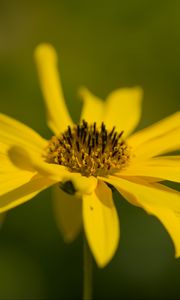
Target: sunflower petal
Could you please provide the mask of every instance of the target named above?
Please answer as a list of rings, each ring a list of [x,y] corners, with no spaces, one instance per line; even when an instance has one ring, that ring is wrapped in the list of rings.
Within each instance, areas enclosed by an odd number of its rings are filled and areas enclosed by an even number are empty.
[[[175,156],[169,157],[161,156],[163,157],[152,158],[145,161],[136,160],[133,165],[133,163],[128,167],[120,172],[118,175],[121,176],[134,176],[153,177],[157,179],[158,178],[161,180],[167,180],[176,182],[180,182],[180,158],[178,155],[179,159]]]
[[[0,142],[9,145],[22,145],[28,149],[38,152],[42,151],[46,146],[47,145],[47,141],[40,136],[40,135],[30,128],[22,123],[10,117],[3,114],[0,114]]]
[[[62,182],[60,183],[72,182],[77,193],[77,194],[81,195],[85,193],[92,193],[95,189],[97,184],[97,180],[95,177],[91,176],[89,177],[83,176],[79,173],[71,172],[65,167],[57,164],[51,164],[44,161],[42,156],[35,154],[32,152],[27,150],[22,147],[12,147],[11,152],[11,158],[14,163],[15,164],[20,168],[31,168],[33,169],[43,176],[49,178],[55,182]]]
[[[138,158],[145,159],[164,154],[170,152],[178,150],[180,150],[180,127],[176,129],[172,131],[171,131],[166,134],[162,136],[160,136],[155,139],[149,141],[143,144],[134,150],[135,156]]]
[[[114,206],[112,197],[112,193],[105,183],[99,181],[96,191],[92,194],[83,196],[83,217],[84,227],[87,238],[89,245],[99,267],[104,267],[112,258],[117,248],[119,240],[119,224],[118,217],[115,206]]]
[[[19,168],[15,166],[13,162],[11,160],[9,154],[9,147],[8,145],[0,144],[0,162],[1,160],[0,169],[0,195],[6,194],[6,193],[11,191],[26,183],[32,179],[36,172],[35,170],[29,169],[28,170]]]
[[[180,128],[180,112],[176,112],[176,113],[144,129],[139,131],[128,138],[128,143],[133,146],[134,149],[138,148],[138,147],[147,142],[150,141],[154,140],[167,134],[176,129]]]
[[[34,176],[29,182],[5,194],[0,197],[0,213],[2,213],[23,203],[31,199],[43,190],[54,184],[55,182],[51,180],[44,177]]]
[[[143,208],[146,212],[153,215],[159,219],[164,226],[171,237],[173,241],[175,248],[176,257],[180,257],[180,193],[174,190],[157,183],[150,184],[142,180],[136,179],[137,182],[128,181],[121,178],[115,178],[111,176],[111,178],[106,180],[110,183],[131,203],[138,206]]]
[[[54,164],[49,164],[45,162],[38,160],[35,157],[32,161],[33,166],[38,172],[44,176],[47,176],[53,180],[63,183],[72,182],[73,185],[78,195],[87,194],[88,194],[92,193],[95,189],[97,184],[97,180],[95,177],[91,176],[89,177],[83,176],[79,173],[71,172],[65,167],[60,165]]]
[[[79,93],[83,100],[83,106],[81,114],[81,121],[85,119],[88,123],[92,123],[96,122],[99,127],[102,122],[104,117],[105,102],[102,101],[102,100],[95,96],[89,91],[85,88],[81,88],[79,92]]]
[[[108,97],[106,101],[106,110],[105,114],[104,121],[108,128],[113,128],[111,127],[116,126],[116,128],[120,133],[123,129],[124,131],[125,136],[127,136],[134,130],[138,123],[140,119],[141,115],[142,90],[142,89],[138,87],[133,87],[135,88],[126,88],[117,90],[111,93]]]
[[[54,211],[57,223],[58,226],[66,242],[71,242],[76,238],[80,231],[82,224],[82,200],[74,196],[68,194],[62,191],[58,186],[59,185],[55,185],[53,188],[53,195]]]
[[[65,103],[58,72],[57,67],[57,55],[54,48],[49,44],[40,44],[36,49],[35,53],[35,57],[38,69],[42,92],[43,92],[48,118],[48,124],[51,130],[56,134],[62,132],[67,129],[68,125],[72,125],[73,123],[69,114]]]

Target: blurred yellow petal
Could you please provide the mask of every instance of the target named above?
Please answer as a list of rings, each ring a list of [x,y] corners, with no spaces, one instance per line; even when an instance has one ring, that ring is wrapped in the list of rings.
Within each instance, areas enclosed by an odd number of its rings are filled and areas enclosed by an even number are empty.
[[[95,177],[91,176],[89,177],[83,176],[79,173],[71,172],[65,167],[57,164],[51,164],[44,161],[42,156],[35,155],[33,152],[28,151],[25,149],[21,147],[13,147],[11,150],[11,158],[16,165],[22,168],[29,168],[31,167],[44,177],[49,178],[54,181],[57,182],[61,182],[63,183],[71,181],[72,182],[77,193],[79,195],[86,193],[92,193],[95,189],[97,184],[97,180]]]
[[[114,126],[116,126],[116,130],[120,132],[124,129],[124,135],[127,136],[133,131],[138,124],[141,116],[142,94],[142,89],[139,87],[135,87],[133,88],[126,88],[117,90],[111,93],[108,97],[106,101],[106,110],[105,114],[104,121],[106,125],[109,129],[113,127]]]
[[[35,162],[35,160],[32,162],[34,167],[38,172],[44,176],[47,176],[53,180],[64,183],[69,182],[69,181],[73,183],[74,188],[76,191],[78,195],[87,194],[92,193],[95,189],[97,184],[97,180],[95,177],[91,176],[90,177],[82,176],[80,173],[70,172],[67,168],[60,165],[54,164],[48,164],[48,163],[36,160]]]
[[[130,137],[128,139],[128,143],[133,146],[134,149],[149,141],[151,141],[158,138],[168,134],[169,133],[174,130],[180,128],[180,112],[176,112],[176,113],[142,130],[134,134]]]
[[[59,134],[67,129],[68,125],[72,125],[72,121],[65,103],[63,94],[59,75],[57,67],[58,60],[57,55],[54,48],[49,44],[40,44],[36,49],[35,53],[35,57],[37,65],[40,81],[41,87],[44,97],[46,107],[47,111],[48,125],[55,134]]]
[[[115,178],[111,176],[111,177],[107,179],[107,182],[111,183],[125,198],[133,204],[141,207],[148,213],[153,215],[157,217],[164,226],[168,232],[172,239],[175,247],[175,253],[178,258],[180,255],[180,193],[172,189],[166,187],[158,183],[150,184],[142,180],[136,180],[136,182],[132,182],[121,178]]]
[[[34,151],[39,152],[46,147],[47,143],[48,142],[44,139],[37,133],[32,129],[20,122],[8,116],[1,114],[0,115],[0,142],[9,145],[22,145],[28,149]]]
[[[180,155],[178,160],[175,156],[169,157],[161,156],[163,157],[152,158],[145,161],[138,160],[131,164],[125,169],[121,171],[118,175],[121,176],[142,176],[153,177],[158,178],[162,180],[167,180],[176,182],[180,182]]]
[[[91,124],[95,122],[99,125],[102,123],[104,117],[105,107],[105,102],[102,101],[102,100],[95,96],[89,91],[85,88],[81,88],[79,93],[83,100],[83,105],[81,115],[81,120],[85,120],[89,123]]]
[[[84,88],[80,90],[80,94],[84,101],[84,103],[81,116],[81,120],[84,119],[90,123],[96,122],[99,126],[103,121],[109,130],[116,126],[116,130],[120,132],[124,130],[126,136],[130,134],[135,128],[140,120],[141,114],[142,89],[138,87],[133,88],[128,88],[120,89],[115,91],[110,94],[105,102],[100,99]]]
[[[23,203],[31,199],[43,190],[54,184],[55,182],[51,180],[44,177],[36,176],[35,176],[27,183],[26,183],[19,187],[5,194],[0,197],[0,213],[2,213]]]
[[[135,150],[134,148],[134,153],[137,158],[145,159],[156,156],[164,154],[170,152],[178,150],[180,150],[180,127],[163,135],[156,138],[157,139],[150,140],[136,148]]]
[[[118,246],[119,238],[119,224],[117,212],[113,202],[111,189],[103,182],[99,181],[97,188],[93,194],[83,196],[83,217],[84,227],[88,242],[91,250],[94,256],[99,267],[104,267],[112,258]]]
[[[62,191],[58,185],[53,186],[53,203],[55,216],[57,224],[66,242],[71,242],[76,238],[79,233],[82,226],[82,200],[72,195],[70,195]]]
[[[2,195],[14,189],[15,189],[31,180],[31,178],[35,175],[36,171],[31,169],[26,170],[18,168],[18,167],[14,165],[9,156],[9,147],[8,145],[0,144],[0,162],[1,160],[0,169],[0,195]]]
[[[22,171],[18,172],[19,171],[3,175],[0,174],[0,196],[17,188],[30,181],[34,175],[34,173]]]

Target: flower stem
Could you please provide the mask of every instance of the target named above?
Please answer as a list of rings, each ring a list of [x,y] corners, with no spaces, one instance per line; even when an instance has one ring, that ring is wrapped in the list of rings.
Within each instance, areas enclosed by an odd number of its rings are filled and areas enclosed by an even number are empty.
[[[84,257],[84,263],[83,286],[83,300],[91,300],[92,298],[92,264],[93,262],[91,253],[85,237],[84,235],[84,243],[83,247]]]

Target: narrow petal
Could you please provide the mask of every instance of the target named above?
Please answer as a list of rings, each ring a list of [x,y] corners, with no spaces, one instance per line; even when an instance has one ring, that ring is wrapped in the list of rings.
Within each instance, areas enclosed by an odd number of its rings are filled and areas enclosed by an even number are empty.
[[[174,190],[157,183],[151,184],[146,182],[142,180],[136,179],[137,182],[128,181],[121,178],[116,178],[112,177],[106,180],[106,181],[114,185],[117,190],[131,203],[138,206],[143,208],[146,212],[153,215],[159,219],[166,229],[171,237],[173,241],[175,248],[176,257],[180,257],[180,193]]]
[[[20,122],[10,117],[3,114],[0,114],[0,142],[9,145],[22,145],[26,147],[28,149],[38,152],[45,148],[48,142],[44,139],[32,129]]]
[[[29,182],[5,194],[0,197],[0,213],[2,213],[19,205],[31,199],[43,190],[54,184],[55,182],[51,180],[44,177],[34,176]]]
[[[59,182],[63,183],[71,181],[72,182],[77,193],[77,194],[81,195],[85,193],[92,193],[95,189],[97,184],[97,180],[95,177],[91,176],[89,177],[83,176],[79,173],[71,172],[65,167],[57,164],[50,164],[45,161],[42,156],[33,153],[22,147],[13,147],[11,150],[11,158],[14,163],[15,164],[21,168],[31,168],[33,169],[43,176],[52,180],[56,182]]]
[[[81,116],[81,120],[84,119],[90,123],[96,122],[99,126],[103,121],[108,129],[112,129],[115,125],[118,131],[124,130],[126,136],[130,134],[135,128],[140,120],[141,114],[142,89],[138,87],[133,88],[128,88],[120,89],[115,91],[110,94],[105,102],[100,99],[84,88],[80,90],[80,94],[84,101],[84,103]]]
[[[141,115],[142,89],[138,87],[134,87],[136,88],[126,88],[117,90],[111,93],[108,97],[106,101],[106,110],[104,120],[108,128],[113,128],[111,127],[116,126],[116,128],[120,133],[123,129],[124,131],[124,135],[127,136],[133,131],[139,122]]]
[[[145,159],[149,158],[168,153],[173,151],[180,150],[180,127],[176,129],[167,133],[167,134],[157,137],[156,139],[150,140],[147,142],[141,145],[135,149],[133,150],[136,157],[138,158]]]
[[[1,160],[0,169],[0,196],[9,192],[28,182],[32,179],[36,173],[36,171],[31,169],[21,169],[14,165],[9,156],[9,147],[8,145],[0,144],[0,162]]]
[[[36,48],[35,55],[40,81],[41,87],[44,97],[46,108],[47,110],[48,124],[51,130],[56,134],[58,134],[63,131],[67,129],[68,125],[72,125],[72,121],[65,103],[60,81],[58,72],[57,67],[57,55],[54,48],[49,44],[41,44]]]
[[[61,190],[57,184],[53,188],[53,195],[54,211],[57,223],[58,226],[66,242],[71,242],[76,238],[79,233],[82,226],[82,201],[81,199],[66,193]]]
[[[69,181],[73,183],[74,188],[76,191],[78,195],[87,194],[88,194],[92,193],[95,189],[97,185],[97,180],[95,177],[91,176],[89,177],[83,176],[79,173],[71,172],[66,168],[62,166],[54,164],[49,164],[45,162],[35,160],[32,163],[34,167],[38,172],[44,176],[47,176],[53,180],[57,182],[65,183]]]
[[[152,158],[145,161],[142,161],[138,160],[133,163],[128,167],[120,172],[117,176],[134,176],[153,177],[157,179],[158,178],[161,180],[167,180],[176,182],[180,182],[180,156],[175,157],[177,156],[168,157],[162,156],[163,157]]]
[[[112,258],[117,248],[119,240],[119,224],[117,212],[113,202],[111,190],[103,182],[99,181],[96,191],[92,194],[83,196],[83,217],[84,227],[87,238],[89,245],[99,267],[104,267]]]
[[[174,132],[174,131],[179,129],[180,127],[180,112],[178,112],[174,114],[150,126],[134,134],[128,139],[128,143],[135,149],[142,146],[146,143],[147,146],[149,144],[147,143],[153,141],[161,137],[168,135],[170,132]],[[168,139],[167,141],[167,145],[169,143]]]
[[[102,100],[95,96],[89,91],[85,88],[81,88],[79,93],[83,100],[83,106],[81,114],[81,120],[85,120],[89,123],[93,123],[96,122],[98,126],[99,125],[100,125],[103,120],[104,116],[105,108],[105,102],[102,101]]]

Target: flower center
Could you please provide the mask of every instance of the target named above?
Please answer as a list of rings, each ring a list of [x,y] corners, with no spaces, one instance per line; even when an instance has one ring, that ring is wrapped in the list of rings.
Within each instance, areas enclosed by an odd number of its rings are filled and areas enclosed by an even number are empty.
[[[68,126],[67,130],[57,136],[53,136],[49,142],[45,156],[47,162],[61,165],[67,167],[72,172],[78,172],[85,176],[105,176],[109,174],[112,174],[120,170],[126,166],[130,157],[130,150],[126,142],[122,138],[123,132],[122,130],[119,134],[114,127],[109,132],[103,122],[98,129],[96,123],[90,124],[83,120],[81,124],[72,127]]]

